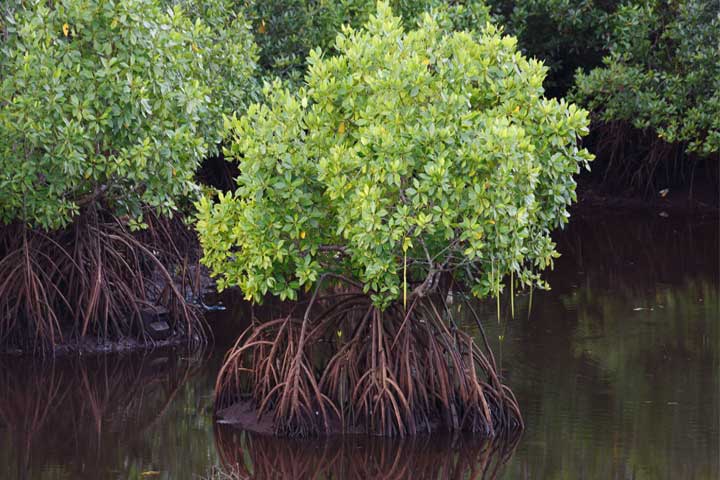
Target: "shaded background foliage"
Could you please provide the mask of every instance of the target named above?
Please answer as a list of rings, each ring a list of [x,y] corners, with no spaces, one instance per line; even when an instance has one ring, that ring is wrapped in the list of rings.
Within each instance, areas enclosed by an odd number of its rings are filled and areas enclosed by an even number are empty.
[[[495,18],[510,33],[518,36],[520,48],[527,54],[543,60],[551,69],[545,86],[551,95],[566,96],[593,112],[593,127],[585,144],[598,158],[590,178],[614,193],[624,191],[647,196],[664,187],[692,189],[694,184],[711,190],[710,201],[716,205],[719,183],[718,107],[720,56],[717,46],[720,41],[720,4],[700,0],[686,0],[674,2],[637,0],[533,0],[526,2],[488,0]]]
[[[653,1],[638,5],[631,4],[623,5],[616,11],[609,22],[608,55],[603,61],[603,68],[597,68],[588,73],[578,72],[572,98],[587,105],[604,121],[629,121],[636,129],[654,129],[660,138],[669,143],[682,143],[689,152],[704,155],[720,151],[720,49],[716,46],[720,40],[720,6],[713,2],[689,0],[682,2],[667,2]]]
[[[573,87],[575,72],[579,69],[586,71],[601,65],[603,56],[607,53],[607,24],[621,2],[614,0],[535,0],[523,1],[501,0],[486,0],[495,21],[504,26],[506,33],[517,36],[520,49],[528,56],[540,59],[549,67],[549,73],[544,85],[550,96],[563,96]]]
[[[570,97],[593,110],[598,132],[596,149],[607,153],[610,158],[606,165],[612,183],[629,184],[645,194],[654,187],[694,186],[696,166],[701,165],[700,180],[710,180],[717,187],[720,150],[720,8],[717,2],[688,0],[679,2],[630,2],[620,5],[608,23],[608,54],[603,60],[603,65],[588,72],[578,71]]]
[[[307,67],[306,59],[312,49],[318,48],[327,54],[337,53],[334,42],[343,25],[358,27],[365,23],[376,10],[376,0],[309,1],[305,0],[247,0],[243,2],[247,19],[252,23],[260,53],[260,64],[263,70],[263,75],[276,76],[298,83],[303,77]],[[389,2],[395,14],[402,18],[405,28],[414,28],[424,12],[431,11],[440,16],[445,26],[459,30],[480,28],[489,19],[488,10],[481,0],[461,0],[448,2],[440,0],[393,0]]]

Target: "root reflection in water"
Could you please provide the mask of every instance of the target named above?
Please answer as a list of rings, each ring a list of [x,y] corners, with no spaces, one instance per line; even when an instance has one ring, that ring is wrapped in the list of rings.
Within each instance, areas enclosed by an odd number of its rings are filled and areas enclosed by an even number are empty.
[[[163,416],[181,388],[196,371],[200,359],[183,360],[174,351],[123,355],[96,356],[83,359],[76,357],[44,361],[37,361],[0,357],[0,433],[6,430],[13,447],[9,450],[17,463],[15,479],[34,478],[35,469],[67,464],[69,458],[78,459],[77,465],[68,466],[70,474],[79,477],[104,475],[108,468],[121,470],[124,457],[118,454],[117,445],[135,445],[140,433],[149,429]]]
[[[318,478],[350,480],[359,479],[414,479],[496,479],[501,474],[504,466],[512,456],[520,439],[520,434],[506,435],[493,438],[461,433],[424,435],[402,438],[392,438],[361,435],[341,435],[300,439],[274,436],[239,430],[229,425],[215,424],[215,440],[223,467],[212,478],[231,480],[292,479]]]

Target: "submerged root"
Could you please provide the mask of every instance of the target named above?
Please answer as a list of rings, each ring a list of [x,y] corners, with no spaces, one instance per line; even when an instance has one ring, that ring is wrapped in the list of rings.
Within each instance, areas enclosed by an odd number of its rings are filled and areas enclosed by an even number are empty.
[[[170,324],[172,335],[186,337],[190,343],[201,343],[205,338],[205,329],[198,311],[188,302],[199,280],[190,271],[188,258],[182,256],[174,241],[178,228],[168,221],[149,214],[150,229],[140,235],[132,234],[123,222],[113,217],[104,217],[95,211],[82,214],[69,228],[55,232],[45,232],[20,225],[9,225],[0,230],[0,348],[53,348],[62,343],[92,337],[104,341],[137,336],[148,343],[153,341],[147,323],[160,315]],[[174,271],[167,270],[169,265],[174,265]]]
[[[523,423],[517,403],[510,389],[500,381],[492,354],[485,342],[485,351],[477,345],[472,337],[456,328],[447,307],[439,309],[429,300],[416,300],[407,311],[397,304],[382,312],[374,307],[368,297],[360,294],[343,294],[341,299],[318,315],[310,315],[311,303],[302,319],[290,316],[263,323],[256,323],[243,334],[227,356],[216,383],[216,407],[221,410],[239,402],[252,402],[259,418],[271,416],[274,433],[301,436],[339,431],[403,436],[438,430],[479,432],[491,436],[522,429]]]

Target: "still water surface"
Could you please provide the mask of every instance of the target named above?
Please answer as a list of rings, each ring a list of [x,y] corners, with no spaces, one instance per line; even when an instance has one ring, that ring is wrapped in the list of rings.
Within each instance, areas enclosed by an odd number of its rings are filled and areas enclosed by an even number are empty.
[[[0,479],[198,479],[220,462],[241,463],[254,478],[308,478],[316,472],[321,478],[427,478],[620,479],[720,479],[720,332],[718,226],[716,218],[675,219],[646,216],[597,216],[577,218],[557,238],[562,257],[547,276],[553,291],[519,295],[515,302],[515,319],[511,319],[509,301],[504,301],[499,324],[494,303],[479,306],[507,383],[514,389],[525,418],[526,430],[516,445],[489,445],[474,437],[434,436],[401,441],[359,438],[301,441],[250,436],[212,423],[212,388],[227,342],[247,323],[247,308],[225,300],[233,308],[209,320],[218,325],[218,345],[202,359],[178,351],[66,360],[42,364],[15,358],[0,358]]]

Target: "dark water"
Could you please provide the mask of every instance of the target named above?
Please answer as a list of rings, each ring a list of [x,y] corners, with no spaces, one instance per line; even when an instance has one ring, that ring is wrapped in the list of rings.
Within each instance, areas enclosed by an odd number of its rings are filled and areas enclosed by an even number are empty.
[[[494,304],[479,306],[507,382],[516,391],[527,428],[517,445],[488,444],[477,438],[436,436],[401,441],[359,438],[296,441],[250,436],[212,423],[212,388],[227,342],[247,320],[247,307],[239,306],[210,320],[218,324],[218,346],[203,360],[179,351],[85,359],[70,359],[43,365],[22,360],[0,358],[0,479],[52,479],[199,478],[221,462],[251,465],[259,478],[394,478],[452,478],[605,479],[715,479],[720,477],[720,371],[719,240],[717,219],[675,219],[647,216],[598,216],[574,219],[569,229],[557,236],[562,257],[547,277],[554,290],[534,293],[529,315],[530,295],[519,295],[515,301],[515,319],[510,319],[509,301],[502,303],[502,321],[498,323]]]

